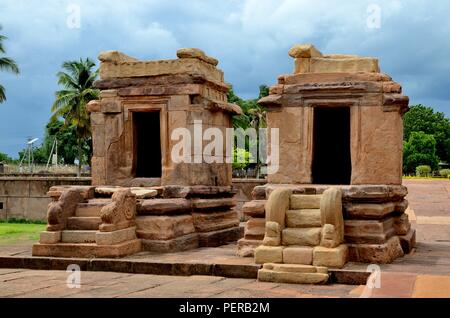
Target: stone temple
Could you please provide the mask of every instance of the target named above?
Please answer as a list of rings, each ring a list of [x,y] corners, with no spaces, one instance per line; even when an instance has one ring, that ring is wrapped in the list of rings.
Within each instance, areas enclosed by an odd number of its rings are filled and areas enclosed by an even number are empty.
[[[95,86],[101,90],[101,99],[88,104],[91,120],[93,137],[92,186],[84,187],[52,187],[48,193],[54,200],[49,206],[47,231],[41,234],[40,242],[33,246],[33,255],[71,257],[106,257],[123,256],[136,253],[142,250],[161,252],[176,251],[205,246],[218,246],[238,239],[241,235],[237,213],[233,208],[236,204],[231,180],[232,172],[230,163],[196,163],[196,152],[193,148],[189,159],[176,164],[170,157],[175,143],[170,136],[178,128],[185,128],[194,134],[195,122],[200,120],[204,128],[213,127],[225,132],[226,128],[232,127],[231,116],[242,112],[237,105],[227,103],[226,97],[229,87],[224,81],[224,73],[216,67],[218,61],[196,49],[182,49],[177,52],[178,59],[158,61],[140,61],[115,51],[100,53],[100,79]]]
[[[195,135],[197,123],[201,121],[203,129],[216,127],[225,137],[227,128],[232,127],[232,116],[243,113],[238,106],[227,102],[228,85],[224,81],[224,73],[217,68],[218,61],[197,49],[180,49],[175,60],[140,61],[115,51],[100,54],[100,80],[95,84],[101,91],[101,100],[89,102],[93,137],[92,186],[51,187],[49,195],[54,201],[49,205],[47,231],[41,233],[40,241],[33,246],[33,255],[64,257],[120,257],[144,251],[171,252],[201,247],[213,247],[237,241],[237,255],[244,257],[254,257],[256,264],[263,264],[258,274],[259,280],[293,283],[325,283],[329,280],[328,268],[343,268],[347,262],[389,263],[411,251],[415,243],[415,234],[405,213],[407,188],[402,185],[403,114],[408,110],[409,99],[402,94],[401,86],[379,70],[378,59],[351,55],[324,55],[311,45],[296,45],[288,53],[294,60],[294,74],[279,76],[277,84],[271,87],[269,95],[258,101],[267,111],[268,128],[277,128],[279,137],[279,166],[276,172],[268,175],[267,184],[253,188],[251,201],[242,206],[243,212],[249,219],[242,234],[235,208],[236,202],[232,182],[232,169],[230,161],[198,160],[198,148],[205,144],[189,144],[188,162],[174,160],[172,155],[177,143],[172,137],[180,127]],[[227,160],[231,157],[225,141],[221,144]],[[276,149],[267,149],[272,156]]]
[[[259,100],[259,104],[267,108],[268,128],[279,128],[279,168],[277,172],[268,176],[268,184],[256,187],[252,192],[253,200],[243,205],[243,212],[250,218],[246,225],[244,238],[238,242],[238,253],[242,256],[255,256],[256,262],[265,264],[260,273],[260,280],[293,282],[300,281],[320,282],[324,279],[327,267],[343,267],[347,261],[372,263],[388,263],[410,251],[415,243],[415,232],[411,227],[405,212],[408,202],[404,199],[408,191],[402,184],[403,115],[408,109],[409,98],[402,95],[401,86],[379,70],[378,59],[348,55],[324,55],[311,45],[296,45],[288,53],[295,60],[294,74],[279,76],[277,84],[271,87],[270,95]],[[296,271],[297,279],[290,274]],[[305,273],[310,273],[310,277],[305,279]],[[280,265],[279,263],[300,265]]]

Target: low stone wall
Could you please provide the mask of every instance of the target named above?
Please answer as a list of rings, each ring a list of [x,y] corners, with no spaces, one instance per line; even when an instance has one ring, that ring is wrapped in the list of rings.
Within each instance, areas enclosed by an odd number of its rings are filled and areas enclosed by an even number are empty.
[[[50,187],[58,185],[90,185],[91,179],[87,177],[80,178],[63,176],[13,176],[9,175],[7,176],[0,176],[0,219],[3,220],[12,218],[36,220],[46,220],[47,206],[51,200],[46,194]],[[233,186],[237,192],[237,204],[236,209],[242,221],[241,207],[246,202],[251,200],[251,192],[255,186],[264,185],[267,181],[264,179],[233,179]]]
[[[76,177],[54,176],[7,176],[0,176],[0,219],[3,220],[14,218],[18,219],[41,220],[46,221],[47,207],[51,200],[46,194],[50,187],[57,185],[90,185],[91,179],[87,177],[78,178]]]

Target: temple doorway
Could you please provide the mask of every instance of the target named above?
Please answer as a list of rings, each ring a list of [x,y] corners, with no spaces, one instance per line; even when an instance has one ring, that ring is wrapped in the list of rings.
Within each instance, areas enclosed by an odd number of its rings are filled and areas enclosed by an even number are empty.
[[[162,173],[162,165],[160,125],[160,111],[153,111],[151,112],[133,112],[134,136],[135,162],[135,178],[160,178]]]
[[[350,107],[329,107],[325,108],[317,107],[314,110],[314,121],[312,177],[314,184],[341,184],[346,185],[350,184],[351,178],[351,164],[350,141]]]

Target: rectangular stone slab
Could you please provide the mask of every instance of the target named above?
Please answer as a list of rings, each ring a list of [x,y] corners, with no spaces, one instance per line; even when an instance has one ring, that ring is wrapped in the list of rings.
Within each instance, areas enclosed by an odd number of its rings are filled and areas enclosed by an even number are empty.
[[[80,193],[83,199],[88,200],[94,198],[95,192],[95,187],[93,186],[53,186],[49,189],[48,196],[49,196],[55,199],[59,198],[61,196],[62,192],[67,190],[72,189],[80,191]]]
[[[114,245],[104,245],[100,246],[96,244],[88,243],[77,244],[69,243],[47,244],[42,244],[38,243],[34,244],[32,252],[33,256],[45,256],[78,258],[110,258],[123,257],[137,253],[141,251],[141,241],[137,239]]]
[[[198,233],[192,233],[172,239],[168,240],[154,240],[142,239],[142,250],[146,251],[159,252],[164,252],[162,253],[170,252],[174,252],[187,250],[199,247],[198,246]]]
[[[325,267],[299,264],[288,264],[266,263],[263,265],[263,269],[269,270],[286,272],[305,273],[322,273],[327,274],[329,270]]]
[[[258,280],[264,282],[284,283],[301,284],[325,284],[329,278],[329,274],[317,273],[301,273],[291,272],[275,271],[264,269],[260,269],[258,272]]]
[[[252,218],[246,222],[245,227],[245,238],[248,239],[256,239],[261,240],[264,238],[265,232],[265,219],[263,218]]]
[[[348,257],[348,248],[345,244],[341,244],[341,245],[335,248],[329,248],[317,246],[313,249],[313,266],[322,266],[340,268],[344,266],[347,261]]]
[[[345,241],[349,243],[383,244],[391,237],[395,235],[394,220],[393,216],[382,220],[345,220]]]
[[[290,228],[298,228],[317,227],[321,227],[321,213],[320,209],[301,209],[297,210],[290,210],[286,211],[286,226]]]
[[[312,246],[316,246],[320,244],[321,228],[287,228],[282,231],[282,245],[293,245]]]
[[[355,219],[382,219],[386,216],[392,213],[396,210],[396,205],[392,201],[387,203],[378,203],[380,204],[370,203],[366,204],[362,203],[350,203],[344,204],[344,210],[348,218]]]
[[[311,195],[293,194],[295,195],[291,195],[290,202],[290,209],[292,210],[305,209],[320,209],[320,202],[322,195]]]
[[[39,242],[43,244],[53,244],[57,243],[61,241],[61,231],[44,231],[40,233],[40,238]]]
[[[111,203],[111,199],[92,199],[88,201],[90,202],[84,203],[78,203],[77,208],[75,214],[75,216],[80,217],[100,217],[101,215],[101,209],[108,204]]]
[[[198,232],[199,244],[200,247],[217,247],[231,242],[235,242],[239,240],[242,236],[242,232],[240,226],[233,227],[214,231],[199,233]]]
[[[266,246],[260,245],[262,246],[257,247],[254,252],[255,258],[255,264],[274,263],[282,263],[283,261],[283,247],[281,246],[276,247]]]
[[[333,72],[343,73],[347,72],[352,73],[362,72],[373,73],[379,73],[380,69],[378,64],[378,60],[374,58],[364,57],[357,57],[353,58],[310,58],[310,72],[313,73],[335,73]]]
[[[61,242],[66,243],[91,243],[95,242],[95,235],[97,231],[89,230],[63,230],[62,233],[61,238]]]
[[[191,204],[193,209],[198,210],[209,210],[228,209],[235,206],[236,202],[235,198],[213,198],[209,199],[192,199]]]
[[[190,211],[191,207],[190,200],[185,199],[181,198],[176,198],[172,199],[153,199],[143,200],[138,204],[137,209],[137,215],[160,215],[181,213],[183,212]]]
[[[203,75],[209,80],[216,82],[223,82],[223,72],[217,69],[213,66],[197,59],[191,58],[183,58],[185,59],[153,61],[141,61],[117,63],[106,62],[102,62],[100,68],[100,77],[103,79],[113,78],[134,77],[152,76],[170,74],[190,74],[195,73]]]
[[[219,230],[232,227],[239,226],[239,221],[238,216],[236,211],[231,210],[223,212],[203,213],[192,213],[193,220],[194,226],[197,232],[206,232]]]
[[[67,220],[67,229],[72,230],[98,230],[100,225],[102,221],[100,217],[69,217]]]
[[[108,232],[97,232],[95,238],[96,236],[96,244],[99,245],[113,245],[121,243],[127,241],[135,240],[136,238],[136,227],[130,227],[128,228],[116,231]]]
[[[311,265],[312,263],[313,252],[313,248],[311,247],[294,246],[290,246],[283,249],[283,262],[289,264],[298,264]]]
[[[150,240],[168,240],[187,235],[195,232],[193,221],[193,217],[190,215],[181,215],[177,216],[136,216],[137,236],[140,238]]]
[[[242,207],[242,211],[245,215],[253,217],[264,217],[265,215],[265,205],[267,201],[265,200],[251,200],[253,201],[246,202]]]
[[[403,256],[404,254],[400,241],[398,236],[392,236],[386,243],[380,244],[348,244],[350,257],[349,261],[357,262],[361,262],[379,264],[386,264],[390,263],[397,258]]]

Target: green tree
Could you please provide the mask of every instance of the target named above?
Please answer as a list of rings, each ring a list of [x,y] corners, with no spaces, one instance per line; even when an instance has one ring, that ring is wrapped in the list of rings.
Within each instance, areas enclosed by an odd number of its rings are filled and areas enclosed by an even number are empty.
[[[19,69],[15,61],[11,58],[2,56],[2,54],[5,54],[6,52],[3,42],[3,41],[7,39],[7,37],[1,34],[0,35],[0,71],[8,71],[15,74],[19,74]],[[7,100],[6,99],[5,89],[0,83],[0,103],[2,103]],[[2,29],[1,24],[0,26],[0,32]]]
[[[0,163],[10,163],[14,161],[13,159],[6,154],[0,152]]]
[[[433,135],[426,134],[423,132],[411,132],[408,142],[404,142],[404,151],[403,168],[405,173],[414,173],[417,167],[423,165],[429,166],[435,171],[438,167],[439,159],[436,153],[436,141]]]
[[[233,128],[241,128],[245,130],[249,128],[253,128],[257,130],[260,128],[264,128],[267,127],[266,110],[258,104],[258,100],[263,97],[267,96],[269,93],[269,87],[265,85],[259,85],[259,95],[257,99],[253,99],[245,100],[236,95],[232,89],[228,93],[228,102],[238,104],[241,108],[244,114],[238,115],[233,117]],[[258,158],[251,158],[251,160],[257,160],[256,165],[257,176],[259,176],[259,171],[261,166],[260,157],[258,154]],[[256,148],[259,152],[259,135],[257,135]],[[246,140],[246,149],[250,148],[249,141],[250,140]],[[243,149],[235,149],[235,153],[237,152],[242,153]],[[238,168],[238,164],[234,164],[234,168]],[[245,167],[249,166],[248,162]]]
[[[245,100],[236,95],[232,88],[228,93],[227,97],[229,103],[234,103],[240,106],[243,112],[243,115],[237,115],[233,117],[233,126],[236,128],[241,128],[246,129],[252,127],[256,129],[266,127],[266,110],[257,103],[259,99],[268,95],[269,94],[269,90],[268,86],[264,85],[260,85],[259,90],[259,96],[257,99],[253,99]]]
[[[87,142],[91,136],[90,118],[86,108],[89,101],[98,99],[99,95],[99,91],[92,86],[98,75],[98,70],[93,70],[95,63],[89,59],[81,59],[78,61],[70,61],[64,62],[62,66],[63,70],[57,74],[58,78],[58,84],[64,88],[56,92],[56,99],[52,107],[52,120],[63,118],[66,126],[74,126],[77,143],[78,175],[81,176],[81,166],[83,162],[83,149],[83,144]]]
[[[404,117],[404,140],[409,141],[410,137],[413,132],[423,132],[426,134],[433,135],[436,142],[436,153],[440,160],[447,162],[450,162],[450,121],[442,112],[436,112],[430,107],[422,105],[416,105],[411,107]]]
[[[57,139],[58,147],[58,163],[70,164],[74,164],[75,160],[77,157],[78,143],[75,125],[67,125],[61,120],[50,119],[50,120],[46,126],[46,131],[43,144],[47,158],[49,158],[55,138]],[[91,157],[92,151],[90,145],[91,138],[88,138],[82,141],[82,154],[83,162],[88,162]]]

